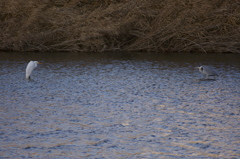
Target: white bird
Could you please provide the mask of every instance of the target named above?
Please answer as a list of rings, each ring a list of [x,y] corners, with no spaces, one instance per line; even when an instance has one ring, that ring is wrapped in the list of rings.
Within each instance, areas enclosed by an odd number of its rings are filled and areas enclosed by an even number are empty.
[[[37,67],[37,64],[43,64],[37,61],[30,61],[27,66],[26,69],[26,79],[30,79],[30,76],[35,68]]]
[[[200,66],[195,68],[199,69],[200,72],[206,75],[206,78],[207,80],[209,76],[218,76],[218,74],[211,68],[207,66]]]

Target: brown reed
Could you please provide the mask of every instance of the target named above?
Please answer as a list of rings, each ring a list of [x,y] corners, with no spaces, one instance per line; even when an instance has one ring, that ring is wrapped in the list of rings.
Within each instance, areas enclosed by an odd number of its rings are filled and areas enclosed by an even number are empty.
[[[40,51],[93,52],[116,51],[137,51],[160,52],[170,52],[229,53],[240,53],[240,0],[148,0],[55,0],[10,0],[6,1],[0,1],[1,12],[0,17],[0,50],[5,51]]]

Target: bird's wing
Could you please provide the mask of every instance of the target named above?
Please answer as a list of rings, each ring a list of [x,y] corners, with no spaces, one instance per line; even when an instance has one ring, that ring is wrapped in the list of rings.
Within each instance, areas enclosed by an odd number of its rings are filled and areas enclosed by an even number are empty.
[[[33,71],[35,67],[34,62],[30,61],[32,62],[29,62],[26,68],[26,78],[28,78],[31,74]]]
[[[219,75],[211,68],[207,66],[205,66],[205,71],[206,71],[208,75],[217,76]]]

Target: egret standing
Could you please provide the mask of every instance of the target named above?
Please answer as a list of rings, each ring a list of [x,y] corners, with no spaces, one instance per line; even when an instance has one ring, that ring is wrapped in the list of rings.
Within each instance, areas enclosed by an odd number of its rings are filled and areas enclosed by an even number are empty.
[[[207,66],[203,65],[204,66],[195,67],[198,69],[199,69],[200,72],[206,75],[206,79],[208,79],[210,75],[211,76],[218,76],[218,74],[211,68]]]
[[[35,68],[37,67],[37,64],[42,64],[40,62],[36,61],[30,61],[27,66],[26,69],[26,79],[30,79],[30,76]]]

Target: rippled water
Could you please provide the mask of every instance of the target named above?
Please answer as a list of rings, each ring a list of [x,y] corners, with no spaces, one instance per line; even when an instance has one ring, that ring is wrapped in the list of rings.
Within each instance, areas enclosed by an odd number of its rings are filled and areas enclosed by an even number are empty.
[[[25,54],[13,53],[1,53],[0,64],[0,158],[97,158],[102,159],[119,158],[201,158],[240,158],[240,60],[239,55],[178,55],[174,54],[166,55],[133,53],[129,54],[123,53],[113,54],[41,53],[29,53]],[[201,80],[205,77],[194,68],[202,64],[213,66],[220,75],[216,80]],[[25,80],[25,69],[29,60],[37,60],[44,63],[34,70],[31,81]]]

